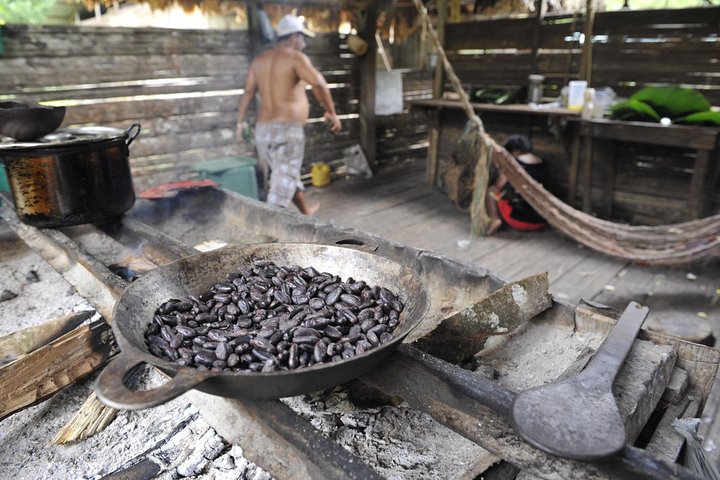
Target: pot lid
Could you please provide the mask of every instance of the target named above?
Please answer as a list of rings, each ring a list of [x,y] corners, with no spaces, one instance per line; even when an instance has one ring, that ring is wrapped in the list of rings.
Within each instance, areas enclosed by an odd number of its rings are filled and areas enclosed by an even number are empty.
[[[68,147],[119,139],[127,136],[127,132],[121,129],[106,127],[94,126],[92,127],[86,127],[70,129],[63,129],[57,130],[38,139],[30,142],[20,142],[8,137],[0,137],[0,153],[4,151],[25,151],[54,148],[59,147]]]

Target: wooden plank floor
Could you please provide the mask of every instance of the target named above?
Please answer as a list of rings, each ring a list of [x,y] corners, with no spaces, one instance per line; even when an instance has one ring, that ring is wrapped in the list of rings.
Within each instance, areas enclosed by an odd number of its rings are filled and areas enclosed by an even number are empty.
[[[384,169],[372,179],[338,179],[326,188],[308,188],[308,199],[320,201],[319,218],[337,225],[356,228],[401,244],[436,252],[489,269],[505,280],[517,280],[532,274],[545,271],[549,274],[552,292],[555,297],[574,304],[583,299],[605,304],[620,310],[630,301],[634,300],[649,306],[652,313],[645,325],[677,326],[677,331],[701,332],[710,325],[716,339],[720,339],[720,312],[718,308],[720,289],[720,264],[674,268],[645,266],[603,255],[579,244],[555,230],[529,233],[512,231],[505,227],[492,237],[471,238],[469,213],[457,210],[443,193],[425,184],[424,159],[416,159]]]

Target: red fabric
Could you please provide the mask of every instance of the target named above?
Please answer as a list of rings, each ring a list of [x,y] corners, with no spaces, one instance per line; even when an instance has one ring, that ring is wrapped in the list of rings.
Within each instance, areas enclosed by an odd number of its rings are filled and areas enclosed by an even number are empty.
[[[497,204],[500,215],[505,223],[509,225],[511,228],[522,231],[533,231],[540,230],[548,225],[545,223],[531,223],[525,222],[512,218],[511,216],[513,208],[508,200],[500,199]]]
[[[139,197],[146,199],[156,199],[171,198],[177,195],[178,191],[192,188],[217,187],[217,183],[209,179],[204,179],[202,180],[191,180],[165,183],[153,187],[138,194]]]

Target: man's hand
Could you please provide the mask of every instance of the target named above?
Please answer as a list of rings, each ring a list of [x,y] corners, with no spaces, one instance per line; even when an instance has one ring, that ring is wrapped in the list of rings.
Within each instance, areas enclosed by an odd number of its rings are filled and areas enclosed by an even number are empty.
[[[342,130],[342,126],[340,121],[335,113],[326,112],[324,115],[324,119],[330,122],[331,126],[330,130],[334,133],[338,133]]]
[[[237,139],[239,143],[244,144],[245,140],[243,136],[243,132],[246,125],[245,121],[241,122],[237,122],[236,134],[236,139]]]
[[[242,121],[237,124],[236,137],[239,143],[242,144],[251,142],[252,138],[252,134],[249,123],[246,121]]]

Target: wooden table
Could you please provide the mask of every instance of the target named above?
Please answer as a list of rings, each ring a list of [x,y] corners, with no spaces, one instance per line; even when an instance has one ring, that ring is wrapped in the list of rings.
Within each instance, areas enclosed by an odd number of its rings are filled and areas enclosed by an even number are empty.
[[[543,108],[533,107],[527,104],[516,104],[502,105],[483,103],[471,103],[475,111],[479,112],[486,111],[525,114],[543,116],[568,116],[579,117],[579,112],[564,108]],[[419,100],[414,100],[410,102],[412,106],[436,108],[437,109],[463,109],[462,104],[459,100],[441,99],[423,99]]]
[[[577,191],[579,166],[583,165],[581,182],[582,190],[582,207],[585,212],[591,213],[592,185],[592,168],[595,161],[600,162],[602,198],[601,214],[606,218],[610,218],[612,214],[614,188],[615,184],[615,150],[617,142],[627,142],[689,149],[694,151],[695,156],[687,203],[687,220],[700,218],[708,214],[713,200],[715,185],[718,173],[718,143],[720,128],[677,125],[664,126],[659,124],[644,122],[632,122],[603,119],[584,120],[572,117],[570,121],[579,124],[573,146],[569,177],[568,201],[573,203]]]
[[[452,116],[455,120],[462,119],[467,120],[460,100],[440,99],[423,99],[409,102],[412,108],[420,108],[424,110],[429,121],[430,131],[430,142],[426,170],[426,178],[428,183],[436,185],[439,159],[438,150],[438,144],[443,142],[439,134],[442,124],[450,124],[448,117]],[[475,112],[511,117],[517,128],[514,133],[525,133],[529,136],[529,130],[531,126],[542,122],[547,123],[548,119],[559,120],[570,118],[579,117],[579,112],[563,108],[539,108],[524,104],[501,105],[481,103],[471,103]],[[485,128],[491,132],[492,122]]]

